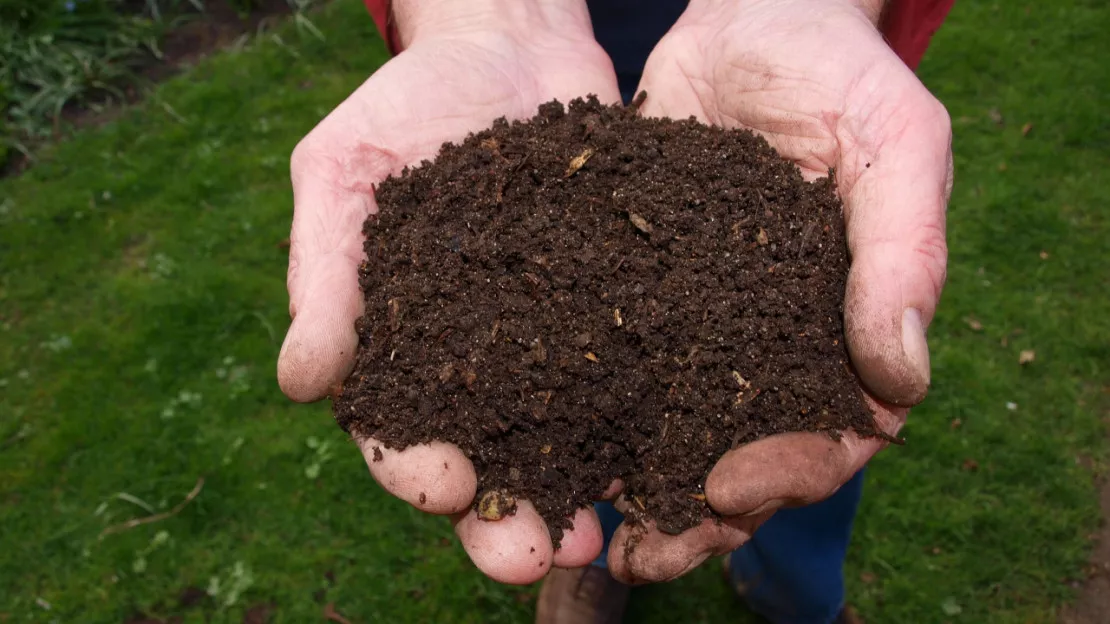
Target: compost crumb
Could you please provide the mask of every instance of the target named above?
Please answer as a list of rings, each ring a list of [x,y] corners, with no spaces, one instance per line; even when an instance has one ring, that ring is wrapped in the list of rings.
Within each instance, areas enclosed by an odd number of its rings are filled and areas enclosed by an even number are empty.
[[[556,546],[576,509],[590,504],[620,477],[634,515],[673,535],[715,516],[704,499],[704,481],[717,459],[730,449],[781,432],[807,431],[877,433],[849,362],[843,332],[843,300],[849,264],[841,207],[831,176],[808,183],[761,138],[749,132],[711,127],[693,120],[643,119],[634,107],[606,106],[591,98],[544,104],[533,119],[509,123],[503,119],[457,144],[445,144],[437,156],[386,180],[375,191],[380,212],[364,223],[366,261],[358,273],[367,306],[356,327],[360,339],[355,368],[333,399],[335,419],[344,430],[397,449],[435,440],[454,443],[472,460],[479,479],[474,509],[491,521],[516,512],[516,500],[529,500],[547,522]]]

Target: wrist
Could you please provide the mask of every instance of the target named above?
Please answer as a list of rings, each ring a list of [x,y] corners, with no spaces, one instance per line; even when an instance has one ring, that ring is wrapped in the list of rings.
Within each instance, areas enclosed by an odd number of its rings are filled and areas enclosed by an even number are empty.
[[[711,15],[725,9],[747,8],[751,5],[765,5],[770,8],[780,8],[796,5],[799,10],[805,10],[825,8],[831,5],[839,5],[856,10],[865,16],[872,25],[878,27],[884,10],[889,5],[893,4],[897,0],[690,0],[687,11],[688,14],[702,14]]]
[[[419,40],[438,37],[477,36],[487,33],[506,33],[530,38],[539,33],[556,33],[568,37],[584,35],[592,39],[592,30],[585,0],[393,0],[392,15],[400,39],[399,44],[404,48]]]

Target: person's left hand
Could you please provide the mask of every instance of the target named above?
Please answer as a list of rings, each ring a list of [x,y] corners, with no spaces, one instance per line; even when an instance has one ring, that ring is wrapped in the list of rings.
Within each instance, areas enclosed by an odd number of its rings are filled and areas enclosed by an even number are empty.
[[[640,89],[648,94],[641,110],[649,116],[684,118],[691,116],[718,126],[748,128],[762,135],[785,157],[795,161],[809,180],[835,169],[837,188],[843,201],[852,262],[845,300],[845,322],[849,350],[880,428],[893,437],[905,422],[907,408],[923,400],[931,374],[925,330],[932,318],[946,275],[945,212],[952,181],[950,120],[944,108],[885,43],[875,26],[882,0],[693,0],[681,19],[656,48],[647,62]],[[627,583],[659,582],[682,576],[711,556],[736,550],[780,507],[810,504],[827,498],[859,471],[887,442],[848,432],[836,443],[827,434],[801,433],[772,436],[726,453],[708,476],[705,488],[708,504],[725,518],[721,523],[710,521],[674,537],[652,529],[633,549],[624,548],[634,529],[624,524],[616,533],[609,551],[609,568],[616,578]]]

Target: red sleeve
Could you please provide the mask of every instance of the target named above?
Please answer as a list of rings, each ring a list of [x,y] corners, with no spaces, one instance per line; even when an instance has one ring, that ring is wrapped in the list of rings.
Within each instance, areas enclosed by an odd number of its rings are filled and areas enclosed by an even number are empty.
[[[391,54],[396,54],[400,52],[399,37],[397,33],[395,25],[392,21],[390,8],[391,0],[364,0],[366,6],[369,11]]]
[[[916,70],[929,45],[931,38],[945,20],[955,0],[891,0],[880,23],[880,28],[889,45],[910,68]]]
[[[955,0],[891,0],[880,24],[881,31],[891,47],[910,68],[915,69],[920,62],[934,34],[944,21]],[[386,43],[391,53],[395,54],[400,51],[399,40],[395,27],[390,18],[390,0],[364,0],[367,7]]]

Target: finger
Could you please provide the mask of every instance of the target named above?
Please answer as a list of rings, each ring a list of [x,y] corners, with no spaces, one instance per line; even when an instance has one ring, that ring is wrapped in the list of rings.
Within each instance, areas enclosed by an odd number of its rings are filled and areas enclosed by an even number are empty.
[[[587,565],[594,561],[600,553],[603,545],[603,539],[600,522],[594,509],[591,507],[578,509],[572,518],[573,528],[564,530],[560,546],[554,553],[554,566],[562,568],[575,568]]]
[[[376,481],[391,494],[409,503],[420,510],[435,514],[453,514],[467,509],[474,500],[476,492],[476,476],[472,464],[455,445],[439,442],[416,445],[401,451],[389,449],[375,440],[367,438],[357,442]]]
[[[493,580],[503,583],[521,585],[533,583],[547,574],[553,564],[553,549],[547,527],[532,505],[526,501],[518,501],[516,512],[497,521],[481,520],[473,510],[455,518],[455,530],[469,557],[478,569]]]
[[[608,566],[614,578],[627,584],[639,584],[670,581],[684,575],[712,556],[725,554],[738,548],[748,541],[758,526],[768,518],[770,513],[757,516],[738,518],[728,518],[718,521],[707,519],[697,526],[678,535],[667,535],[655,529],[653,524],[642,525],[625,523],[620,526],[614,535],[609,549]]]
[[[618,478],[618,479],[613,480],[606,490],[602,494],[599,500],[604,501],[612,501],[624,490],[624,484],[623,480]]]
[[[324,155],[307,140],[294,153],[292,167],[294,210],[287,282],[293,319],[279,355],[278,380],[283,392],[293,400],[305,402],[323,398],[331,387],[343,379],[351,370],[358,341],[354,326],[363,309],[363,300],[358,284],[358,267],[364,257],[362,227],[367,216],[376,210],[370,183],[384,178],[397,161],[388,152],[366,148],[373,153],[346,154],[337,146],[335,157]]]
[[[771,512],[782,507],[808,505],[828,498],[863,467],[888,442],[874,437],[863,438],[851,431],[843,433],[838,442],[825,433],[789,433],[776,435],[742,446],[727,453],[718,461],[707,478],[705,488],[707,501],[714,511],[725,516],[752,515]],[[889,435],[894,436],[904,422],[906,410],[893,410],[880,404],[869,401],[879,427]]]
[[[930,383],[930,361],[925,331],[933,317],[946,276],[947,255],[945,213],[952,182],[951,128],[947,112],[902,64],[892,62],[888,71],[868,73],[855,93],[868,94],[884,93],[883,97],[868,97],[850,102],[839,131],[841,160],[838,176],[845,209],[852,264],[846,291],[845,326],[850,354],[864,384],[880,398],[900,406],[913,406],[923,399]]]

